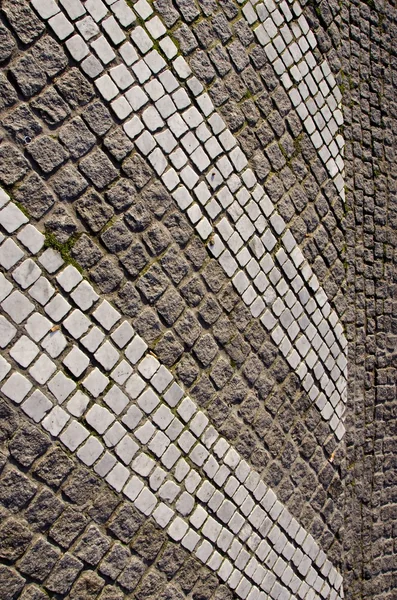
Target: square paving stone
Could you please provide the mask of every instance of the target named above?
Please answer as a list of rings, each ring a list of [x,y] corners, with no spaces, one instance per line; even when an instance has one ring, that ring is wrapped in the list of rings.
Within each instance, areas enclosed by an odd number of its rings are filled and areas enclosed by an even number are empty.
[[[42,180],[36,173],[29,174],[15,190],[14,195],[16,200],[28,211],[30,216],[39,219],[52,207],[55,201],[54,195]]]
[[[25,320],[30,313],[34,310],[34,305],[22,294],[18,291],[15,291],[2,302],[2,307],[7,314],[18,324]]]
[[[45,236],[40,232],[32,225],[28,224],[18,233],[17,238],[32,254],[36,254],[44,246]]]
[[[63,351],[67,345],[67,341],[65,337],[61,331],[57,330],[53,332],[50,332],[44,339],[41,344],[42,346],[52,358],[57,358]]]
[[[47,74],[51,78],[63,71],[68,64],[68,60],[65,53],[59,44],[49,35],[45,35],[32,47],[32,54],[36,60]]]
[[[100,150],[96,150],[82,160],[79,165],[80,170],[91,180],[94,185],[100,189],[102,189],[108,185],[117,177],[118,173],[116,169],[104,153]]]
[[[23,177],[30,169],[29,165],[22,153],[13,146],[9,144],[2,144],[0,147],[0,181],[6,185],[12,185]]]
[[[14,110],[10,112],[7,116],[3,118],[2,123],[5,128],[15,140],[24,143],[31,141],[34,137],[42,132],[42,126],[26,105],[20,105]]]
[[[28,145],[27,150],[28,152],[45,173],[50,173],[58,167],[68,158],[68,154],[60,144],[49,136],[43,136],[35,140]]]
[[[49,125],[57,125],[66,119],[70,113],[70,110],[67,104],[53,87],[49,87],[41,94],[37,97],[31,100],[30,104],[39,114],[41,118]]]
[[[51,409],[53,405],[51,401],[40,391],[36,390],[22,405],[22,410],[29,416],[37,423],[41,421],[49,410]]]
[[[87,80],[79,71],[77,68],[72,68],[56,82],[56,88],[72,108],[77,108],[77,106],[84,106],[91,100],[94,95],[94,91],[92,85]]]
[[[59,293],[46,305],[45,310],[50,317],[53,321],[58,322],[62,320],[66,314],[71,310],[71,306]]]
[[[0,264],[4,269],[8,270],[16,264],[24,255],[23,251],[21,249],[12,239],[8,238],[0,247]]]
[[[28,319],[26,323],[25,328],[28,333],[33,340],[37,342],[43,338],[48,332],[51,328],[52,324],[49,320],[39,313],[35,311]]]
[[[73,165],[68,164],[57,172],[52,178],[51,182],[53,189],[62,201],[71,201],[81,194],[88,186],[88,182],[81,175]]]
[[[30,259],[26,259],[13,273],[13,277],[18,284],[24,289],[30,286],[40,277],[41,273],[40,269],[35,262]]]
[[[45,72],[41,68],[40,64],[34,59],[32,55],[27,53],[11,66],[10,71],[16,82],[18,87],[24,96],[28,98],[38,93],[46,84],[47,80]]]
[[[113,123],[110,113],[106,107],[100,101],[96,101],[91,104],[83,111],[82,116],[88,125],[92,130],[95,133],[99,136],[104,136],[111,127],[112,127]]]
[[[76,209],[81,218],[85,221],[93,232],[96,233],[101,230],[112,217],[114,213],[113,208],[106,203],[100,195],[91,190],[89,192],[80,198],[76,204]]]
[[[51,380],[48,384],[49,389],[60,404],[75,390],[76,386],[75,382],[71,379],[65,376],[62,372],[58,372]]]
[[[10,350],[10,355],[18,364],[24,368],[28,367],[36,357],[39,352],[39,348],[26,336],[22,336],[17,342]]]
[[[96,144],[96,139],[80,117],[77,117],[62,127],[59,133],[59,138],[63,144],[67,147],[70,153],[73,158],[79,158],[88,152]]]
[[[15,372],[11,376],[1,388],[1,392],[4,394],[14,402],[20,404],[27,394],[32,387],[32,385],[24,376],[19,373]]]
[[[29,369],[29,373],[39,384],[43,384],[47,382],[56,369],[56,365],[44,354],[42,354],[33,366]]]

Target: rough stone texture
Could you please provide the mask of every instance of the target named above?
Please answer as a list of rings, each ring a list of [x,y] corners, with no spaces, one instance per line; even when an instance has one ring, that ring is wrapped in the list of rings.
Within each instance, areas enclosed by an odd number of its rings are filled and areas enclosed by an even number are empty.
[[[349,286],[349,309],[346,316],[346,325],[350,348],[350,403],[348,416],[346,530],[345,541],[346,563],[345,577],[350,597],[386,599],[394,596],[397,583],[395,534],[396,520],[396,489],[395,466],[396,436],[393,413],[396,405],[396,371],[395,367],[396,327],[396,174],[390,167],[395,159],[396,143],[395,79],[396,69],[394,41],[397,22],[396,8],[391,2],[373,4],[353,3],[343,8],[341,36],[344,50],[341,57],[343,69],[351,74],[344,82],[347,157],[347,206],[349,210],[346,232]]]
[[[395,192],[395,177],[388,167],[394,156],[395,110],[392,85],[395,56],[388,30],[396,32],[395,9],[389,4],[372,8],[357,1],[342,7],[342,23],[337,4],[322,2],[304,9],[323,53],[337,73],[339,52],[345,71],[353,74],[346,85],[345,112],[347,123],[348,213],[315,158],[315,152],[281,86],[233,2],[154,2],[169,27],[177,23],[175,36],[195,73],[209,86],[209,94],[252,161],[258,177],[294,233],[339,314],[344,314],[351,347],[351,393],[355,403],[348,417],[348,461],[345,465],[343,446],[336,448],[296,377],[278,353],[275,345],[230,287],[228,281],[156,179],[147,161],[128,143],[106,107],[94,97],[94,88],[76,67],[66,69],[67,58],[57,41],[42,35],[43,26],[24,2],[9,0],[1,5],[15,38],[5,25],[0,31],[1,52],[10,63],[11,85],[6,78],[0,88],[5,110],[1,117],[11,150],[2,164],[4,182],[33,218],[40,219],[55,203],[68,203],[84,233],[73,247],[72,254],[103,293],[111,296],[162,361],[176,369],[187,390],[224,434],[264,477],[295,516],[314,535],[337,567],[345,560],[348,597],[390,599],[395,588],[395,551],[393,547],[395,500],[393,415],[395,408],[395,311],[395,208],[389,199]],[[67,454],[7,406],[7,417],[1,420],[0,432],[13,462],[2,471],[0,498],[5,514],[4,550],[24,575],[41,581],[50,574],[41,587],[50,595],[73,598],[121,598],[130,593],[139,598],[162,597],[225,598],[230,593],[191,556],[188,560],[180,546],[164,541],[151,523],[143,525],[127,504],[109,495],[107,486],[77,467]],[[48,133],[47,126],[73,157],[50,179],[25,171],[30,152]],[[16,597],[25,583],[11,564],[0,567],[0,587]],[[28,584],[21,597],[44,597],[36,585]],[[27,549],[30,528],[39,532],[37,544]],[[344,260],[350,269],[348,295],[344,281]],[[34,564],[34,547],[44,554],[42,564]],[[26,53],[16,51],[16,43],[33,44]],[[61,165],[44,162],[43,172],[49,173]],[[341,479],[348,482],[348,499],[343,499]],[[347,36],[340,51],[339,30]],[[32,81],[26,74],[26,60],[32,68]],[[17,101],[16,89],[24,94],[26,102]],[[53,79],[45,89],[43,73]],[[342,537],[347,558],[342,556]],[[40,521],[37,506],[44,512]]]

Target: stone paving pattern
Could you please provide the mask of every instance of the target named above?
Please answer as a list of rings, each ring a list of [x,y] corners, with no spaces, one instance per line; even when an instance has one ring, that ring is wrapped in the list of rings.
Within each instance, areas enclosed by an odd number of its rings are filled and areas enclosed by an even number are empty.
[[[123,131],[118,117],[101,102],[94,88],[65,52],[79,52],[45,34],[43,25],[23,2],[4,2],[1,95],[3,138],[0,181],[47,236],[47,243],[56,244],[66,259],[78,262],[99,295],[117,307],[223,436],[262,477],[294,517],[311,533],[337,568],[342,568],[344,446],[334,436],[268,333],[232,289],[228,279],[188,223],[148,161]],[[5,452],[3,478],[4,532],[2,537],[4,597],[45,598],[45,592],[71,598],[176,595],[231,596],[232,591],[180,545],[172,543],[155,520],[144,518],[131,502],[124,503],[121,522],[134,522],[125,540],[113,526],[121,499],[90,470],[82,470],[71,454],[42,434],[5,400],[3,406]],[[195,73],[250,160],[253,171],[293,233],[337,313],[342,318],[348,301],[344,294],[344,201],[317,156],[317,151],[265,55],[250,37],[250,30],[235,3],[153,3]],[[304,12],[317,39],[319,60],[326,58],[339,81],[339,7],[308,8]],[[67,499],[77,506],[76,519],[83,524],[66,542],[50,527],[58,511],[68,510]],[[349,589],[357,591],[365,571],[357,547],[344,532],[348,570]],[[58,493],[46,492],[58,508],[43,526],[35,524],[34,504],[46,490],[43,481]],[[50,555],[47,571],[38,573],[29,565],[36,540]],[[49,483],[38,466],[45,451],[60,457],[50,472],[59,478]],[[393,587],[393,561],[378,564],[375,550],[373,573],[389,568],[388,577],[380,576],[386,595]],[[355,492],[349,492],[352,505],[350,531],[359,534],[370,521],[360,522]],[[100,565],[111,544],[120,563],[114,571]],[[82,17],[78,2],[61,2],[72,20]],[[67,272],[76,278],[69,289],[58,282],[59,302],[80,280],[72,265]],[[9,361],[21,370],[21,353],[11,351]],[[21,489],[21,504],[14,505],[9,488]],[[359,439],[347,437],[351,453],[359,452]],[[375,526],[372,531],[380,531],[378,547],[392,537]],[[100,371],[106,370],[105,357],[92,358]],[[392,493],[384,502],[392,523]],[[62,322],[62,309],[56,304],[54,313],[52,319]],[[29,435],[39,442],[29,458]],[[284,592],[275,586],[270,597],[282,597]],[[41,2],[48,14],[51,19],[52,2]],[[62,323],[62,332],[70,345],[71,335]],[[65,361],[70,378],[75,364]],[[21,536],[11,537],[16,527],[21,527]],[[11,344],[27,333],[21,329]],[[98,545],[104,551],[91,555]],[[222,73],[220,55],[226,63]],[[78,482],[73,493],[74,476]],[[85,424],[92,431],[93,422]]]
[[[396,430],[395,426],[396,384],[396,175],[395,171],[397,118],[395,94],[397,13],[395,3],[357,3],[342,8],[342,66],[347,75],[345,79],[346,165],[347,202],[349,209],[346,236],[350,304],[345,320],[349,342],[349,376],[351,404],[347,416],[347,453],[349,469],[346,475],[346,530],[345,541],[346,563],[345,580],[353,597],[390,600],[395,596],[397,583],[396,562]]]

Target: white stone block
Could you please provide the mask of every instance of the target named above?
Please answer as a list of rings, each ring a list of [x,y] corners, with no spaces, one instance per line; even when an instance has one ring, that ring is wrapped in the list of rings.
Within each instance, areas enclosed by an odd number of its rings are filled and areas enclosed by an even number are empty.
[[[17,238],[32,254],[35,254],[41,250],[44,244],[45,236],[40,232],[31,224],[28,224],[18,233]]]
[[[63,13],[59,12],[54,16],[49,19],[48,23],[54,32],[58,39],[62,41],[72,34],[74,30],[73,26]]]
[[[10,316],[15,323],[19,324],[24,321],[33,310],[34,306],[25,296],[18,291],[15,291],[6,298],[2,303],[2,307],[5,312]]]
[[[69,448],[69,450],[74,451],[89,435],[89,433],[85,427],[75,420],[72,421],[61,435],[60,438],[63,444]]]
[[[43,420],[42,425],[49,433],[55,437],[58,437],[60,433],[68,421],[69,421],[70,417],[61,407],[55,406]]]
[[[57,322],[61,321],[70,310],[72,306],[58,293],[49,303],[47,303],[44,310],[50,317],[53,321]]]
[[[56,365],[44,354],[42,354],[33,366],[29,370],[29,374],[41,385],[47,382],[50,377],[56,370]]]
[[[106,477],[106,481],[118,492],[120,492],[127,480],[131,472],[124,466],[120,463],[117,463],[109,473]]]
[[[18,364],[24,368],[28,367],[36,357],[39,352],[39,349],[27,336],[23,335],[19,339],[14,346],[10,349],[10,355]]]
[[[0,348],[4,348],[7,346],[17,333],[17,329],[2,315],[0,317]]]
[[[58,13],[60,10],[58,6],[54,0],[31,0],[31,3],[35,10],[37,11],[41,18],[46,20]]]
[[[22,410],[29,416],[37,423],[41,421],[49,410],[51,409],[53,405],[51,401],[40,391],[36,390],[21,406]]]
[[[144,515],[149,516],[154,510],[156,506],[157,502],[156,496],[146,487],[144,487],[134,502],[134,506],[144,514]]]
[[[0,264],[4,269],[8,270],[16,264],[24,255],[24,253],[21,249],[12,239],[8,238],[0,247]]]
[[[98,368],[95,368],[86,378],[82,383],[85,388],[89,391],[94,398],[97,398],[103,391],[109,383],[109,379],[100,372]]]

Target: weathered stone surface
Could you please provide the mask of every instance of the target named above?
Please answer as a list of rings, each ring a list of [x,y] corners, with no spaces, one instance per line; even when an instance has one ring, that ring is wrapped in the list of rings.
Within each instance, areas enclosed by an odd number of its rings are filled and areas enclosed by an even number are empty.
[[[43,136],[36,139],[28,145],[27,149],[29,153],[43,171],[47,174],[55,170],[68,158],[68,154],[60,144],[48,136]]]
[[[72,68],[59,78],[56,83],[56,87],[59,92],[69,104],[73,108],[86,105],[92,98],[94,94],[92,85],[86,80],[77,68]]]
[[[4,74],[0,73],[0,109],[3,110],[11,106],[16,103],[17,99],[17,95],[15,90],[8,81]]]
[[[10,600],[18,594],[22,589],[26,580],[20,576],[17,572],[9,567],[4,565],[0,565],[0,597],[2,597],[2,600]]]
[[[121,178],[105,192],[105,196],[108,202],[117,210],[122,211],[126,209],[134,202],[136,195],[136,191],[135,187],[129,179],[125,178]]]
[[[1,476],[0,483],[0,503],[12,512],[18,512],[29,503],[35,494],[38,487],[30,481],[27,477],[14,469],[10,469]]]
[[[100,596],[100,600],[123,600],[124,598],[124,594],[118,589],[112,586],[105,586]]]
[[[117,129],[108,134],[104,139],[104,145],[111,154],[116,160],[120,162],[133,150],[134,144],[121,129]]]
[[[106,107],[102,103],[98,101],[94,101],[86,108],[84,110],[82,114],[83,118],[93,132],[100,136],[103,136],[110,129],[113,124],[110,113]]]
[[[151,169],[141,157],[136,153],[134,155],[124,160],[122,164],[122,168],[126,175],[131,178],[134,183],[138,189],[143,188],[150,179],[153,173]]]
[[[12,457],[25,467],[29,467],[39,456],[43,455],[50,445],[50,441],[37,427],[33,426],[28,423],[24,423],[11,440],[8,447]]]
[[[41,178],[35,173],[30,173],[15,190],[15,199],[20,202],[32,217],[38,219],[44,215],[53,205],[55,201],[54,196],[47,186],[43,182]]]
[[[38,93],[46,85],[46,76],[39,64],[30,54],[26,54],[19,59],[19,60],[12,64],[10,71],[12,76],[15,80],[18,87],[24,97],[28,98]]]
[[[50,537],[63,548],[68,548],[82,532],[86,528],[87,520],[83,514],[68,507],[55,522],[50,531]]]
[[[127,281],[120,291],[115,299],[115,304],[125,315],[130,317],[134,317],[141,311],[142,307],[140,296],[135,287],[132,283]]]
[[[59,550],[47,543],[42,539],[38,539],[23,557],[19,565],[21,572],[25,575],[42,582],[51,571],[59,557]]]
[[[63,487],[63,491],[72,502],[78,505],[82,505],[92,498],[92,495],[99,489],[100,481],[98,477],[88,469],[81,468],[75,470]]]
[[[185,307],[185,305],[179,293],[176,290],[172,289],[166,292],[160,299],[157,303],[156,307],[159,313],[166,323],[169,326],[173,325],[183,311]]]
[[[68,554],[64,554],[56,565],[55,567],[46,581],[46,587],[50,592],[54,592],[60,594],[66,594],[78,576],[83,567],[83,563],[72,555]]]
[[[53,77],[65,69],[68,63],[66,55],[62,48],[52,37],[45,35],[36,42],[31,51],[34,58],[40,65],[42,69],[46,72],[49,77]]]
[[[168,192],[164,186],[159,182],[154,182],[149,186],[145,188],[141,195],[143,202],[147,205],[150,210],[157,218],[161,218],[166,212],[172,204],[172,200]]]
[[[0,22],[0,61],[4,61],[10,57],[13,51],[16,46],[15,42],[12,36],[6,27]]]
[[[59,132],[59,139],[67,148],[73,158],[79,158],[88,152],[93,147],[96,142],[96,138],[89,130],[80,117],[77,117],[66,124]]]
[[[117,261],[110,258],[105,257],[98,263],[96,267],[91,270],[91,275],[92,279],[104,293],[109,293],[115,291],[120,285],[123,279],[123,273],[117,266]]]
[[[51,179],[53,189],[61,200],[68,201],[74,200],[78,196],[87,188],[88,184],[87,182],[72,164],[68,164],[59,170]]]
[[[71,253],[72,257],[85,269],[88,269],[94,266],[102,257],[102,253],[99,247],[92,240],[89,236],[83,234],[76,242],[73,247]]]
[[[112,217],[114,213],[113,209],[104,201],[102,196],[93,191],[90,190],[76,202],[76,209],[79,215],[87,224],[92,231],[96,233],[104,227]]]
[[[199,79],[207,84],[211,83],[215,76],[215,71],[213,67],[206,54],[202,50],[197,50],[192,57],[190,61],[190,65],[195,74]]]
[[[35,465],[34,472],[41,480],[45,481],[47,485],[58,488],[73,468],[73,464],[66,454],[58,446],[50,449],[44,457]]]
[[[139,201],[139,202],[134,203],[132,207],[125,213],[124,218],[125,221],[129,227],[133,232],[140,232],[146,229],[150,225],[151,221],[151,217],[149,212],[143,202]]]
[[[129,543],[140,527],[143,524],[144,520],[141,514],[131,506],[127,505],[123,505],[114,517],[108,526],[108,530],[121,541],[125,543]]]
[[[137,286],[138,290],[145,296],[149,303],[154,303],[164,292],[168,286],[168,282],[166,277],[158,265],[154,265],[142,276],[138,279]]]
[[[85,571],[79,578],[73,586],[70,592],[69,596],[70,600],[86,600],[97,598],[99,593],[103,587],[106,582],[94,572],[90,571]]]
[[[119,543],[116,542],[101,562],[99,568],[100,573],[113,580],[116,580],[118,576],[121,572],[127,565],[129,561],[131,555],[127,548]]]
[[[18,420],[14,412],[4,399],[0,399],[0,442],[3,443],[9,440],[16,430],[18,426]]]
[[[29,171],[30,167],[27,161],[21,152],[18,151],[14,146],[7,144],[2,144],[0,147],[0,181],[6,185],[11,185],[19,180]]]
[[[149,262],[149,258],[147,254],[143,245],[139,243],[132,243],[126,252],[125,251],[121,257],[120,255],[120,261],[123,266],[131,277],[136,277],[139,273]]]
[[[5,13],[13,29],[19,38],[24,44],[28,44],[33,41],[44,31],[45,27],[41,20],[39,20],[28,4],[25,3],[24,0],[4,0],[2,4],[2,9]]]
[[[44,90],[42,94],[32,100],[30,104],[35,110],[37,110],[41,118],[49,125],[57,125],[64,120],[65,120],[70,113],[70,109],[66,103],[53,87],[49,87]]]
[[[100,189],[102,189],[108,185],[117,177],[118,173],[116,169],[104,153],[100,150],[96,150],[81,160],[79,164],[80,169],[91,181],[94,185]]]
[[[160,337],[162,330],[162,325],[155,311],[151,309],[147,309],[137,312],[133,316],[139,315],[134,320],[134,326],[137,332],[150,344],[154,342]],[[127,283],[125,287],[129,286]]]
[[[24,144],[28,143],[36,136],[42,132],[42,127],[31,111],[29,109],[27,105],[22,104],[18,106],[12,111],[7,114],[2,120],[2,123],[5,128],[12,136],[15,140]]]
[[[128,592],[132,592],[137,587],[138,583],[144,574],[146,569],[144,564],[137,556],[133,556],[129,562],[128,566],[124,569],[120,576],[119,575],[118,581]]]
[[[10,561],[14,561],[21,557],[21,556],[26,550],[33,536],[26,525],[14,518],[11,518],[4,521],[0,526],[0,557]]]
[[[110,517],[122,500],[114,494],[111,490],[104,488],[99,495],[95,496],[93,504],[90,508],[88,512],[91,518],[97,523],[101,525],[105,523]]]
[[[110,541],[102,535],[97,527],[93,526],[89,526],[89,527],[80,539],[73,551],[76,556],[85,562],[92,566],[97,565],[110,546]]]
[[[26,518],[34,531],[46,531],[54,522],[62,511],[63,509],[63,505],[60,499],[51,491],[46,489],[41,489],[36,495],[30,504],[25,513]]]
[[[166,332],[164,336],[156,346],[156,353],[161,361],[167,366],[170,367],[179,359],[183,352],[183,347],[180,343],[171,332]]]
[[[77,228],[76,220],[73,218],[68,210],[62,206],[57,206],[46,220],[45,225],[46,230],[54,234],[58,241],[63,244],[67,242],[72,235],[76,234]]]
[[[20,595],[21,600],[44,600],[48,599],[48,596],[44,590],[40,589],[37,585],[33,584],[29,584],[24,586],[21,596]]]
[[[116,254],[123,251],[131,244],[133,237],[131,231],[127,227],[122,220],[119,220],[106,229],[101,235],[101,239],[104,244],[111,253]]]

